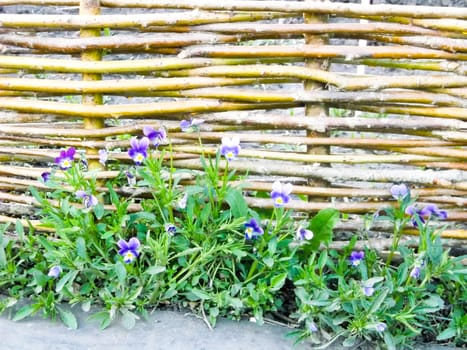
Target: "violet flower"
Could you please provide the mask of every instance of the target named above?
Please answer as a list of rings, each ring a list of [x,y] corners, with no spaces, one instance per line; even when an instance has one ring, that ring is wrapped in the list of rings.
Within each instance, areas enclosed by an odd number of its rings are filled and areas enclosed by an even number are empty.
[[[149,144],[149,140],[147,137],[143,137],[139,140],[135,137],[133,137],[130,142],[131,147],[128,152],[128,155],[132,158],[136,165],[140,165],[147,157],[148,155],[147,151]]]
[[[410,278],[414,279],[418,279],[420,276],[421,271],[421,267],[417,265],[418,266],[414,266],[409,275],[410,277]]]
[[[263,235],[264,231],[259,224],[254,218],[252,218],[246,223],[245,224],[245,238],[248,239],[252,239],[257,237],[261,235]]]
[[[138,248],[140,247],[140,243],[138,239],[136,237],[132,237],[127,243],[125,240],[121,239],[117,242],[117,244],[120,249],[118,253],[123,257],[123,261],[127,264],[133,262],[139,255]]]
[[[175,225],[172,223],[166,223],[164,227],[166,232],[169,236],[173,236],[177,233],[177,229]]]
[[[241,149],[240,145],[240,141],[238,137],[236,136],[232,136],[234,137],[223,137],[221,141],[222,143],[220,148],[220,152],[227,160],[228,161],[235,160],[237,157]]]
[[[282,207],[290,201],[290,195],[292,191],[293,186],[289,183],[283,184],[279,181],[275,181],[272,186],[271,198],[273,199],[274,205],[276,207]]]
[[[50,268],[48,274],[46,274],[50,277],[54,278],[58,278],[60,275],[62,270],[60,266],[54,266]]]
[[[374,283],[371,279],[362,283],[362,291],[365,296],[369,297],[373,295],[375,291],[374,284]]]
[[[41,177],[44,183],[48,181],[49,181],[50,177],[51,177],[51,173],[49,172],[43,172],[41,175]]]
[[[195,119],[186,120],[182,120],[180,123],[180,127],[183,132],[191,132],[196,130],[199,129],[199,125],[200,125],[205,122],[204,121],[203,119],[199,119],[193,118]]]
[[[131,188],[132,187],[136,185],[136,177],[133,173],[129,171],[125,171],[125,174],[127,178],[128,184]]]
[[[311,321],[310,323],[309,321],[308,328],[310,331],[311,332],[317,332],[318,330],[318,329],[317,325],[313,322]]]
[[[387,329],[387,325],[385,323],[382,322],[378,323],[375,327],[375,329],[379,332],[383,332]]]
[[[98,151],[99,157],[99,163],[100,163],[104,166],[105,166],[108,159],[108,153],[105,149],[101,149]]]
[[[299,240],[310,240],[312,239],[314,235],[312,231],[304,228],[303,227],[299,227],[296,232],[296,239]]]
[[[76,196],[77,197],[82,199],[84,207],[86,208],[90,208],[98,204],[98,200],[97,199],[94,195],[90,194],[86,193],[88,192],[82,190],[78,190],[75,194]]]
[[[188,198],[188,194],[186,193],[184,193],[182,197],[178,200],[177,204],[178,208],[182,210],[186,208]]]
[[[363,260],[365,255],[364,252],[365,251],[352,251],[350,255],[349,260],[352,266],[358,266],[362,260]]]
[[[157,130],[149,126],[144,126],[143,128],[143,132],[145,136],[149,139],[149,141],[153,143],[153,145],[157,147],[161,142],[165,140],[166,136],[166,131],[162,128],[161,128]]]
[[[65,170],[70,169],[74,160],[74,156],[76,152],[75,148],[71,147],[66,150],[61,150],[59,156],[55,158],[55,163],[63,170]]]
[[[408,187],[404,184],[399,184],[401,185],[393,185],[390,190],[390,191],[392,195],[395,199],[400,200],[404,199],[408,194],[409,196],[409,191]]]
[[[441,219],[447,219],[447,212],[444,210],[440,210],[436,205],[432,204],[428,204],[428,205],[421,209],[420,209],[413,205],[407,207],[404,213],[412,218],[412,224],[416,227],[418,227],[418,223],[417,218],[423,225],[432,215]]]

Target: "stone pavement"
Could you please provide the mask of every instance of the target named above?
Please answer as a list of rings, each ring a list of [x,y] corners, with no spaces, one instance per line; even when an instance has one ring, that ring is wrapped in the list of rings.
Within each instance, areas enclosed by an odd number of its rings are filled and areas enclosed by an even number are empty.
[[[79,330],[69,330],[60,322],[54,322],[37,317],[29,318],[15,323],[8,319],[7,315],[0,316],[0,350],[154,350],[299,350],[312,349],[311,344],[302,343],[294,346],[292,338],[286,336],[290,329],[275,325],[266,324],[262,326],[246,321],[237,322],[224,319],[220,319],[215,329],[211,331],[202,320],[193,315],[170,311],[155,311],[147,321],[138,321],[134,329],[127,330],[117,323],[103,331],[99,330],[97,323],[92,323],[85,321],[88,315],[81,312],[77,315],[79,322]],[[418,349],[440,350],[448,348],[424,346]],[[328,350],[337,350],[341,347],[331,346]]]

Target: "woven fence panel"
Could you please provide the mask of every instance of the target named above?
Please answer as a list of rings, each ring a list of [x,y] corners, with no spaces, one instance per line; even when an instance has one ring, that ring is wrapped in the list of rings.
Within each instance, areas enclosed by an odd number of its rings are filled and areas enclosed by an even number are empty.
[[[50,169],[60,150],[72,146],[86,153],[92,164],[97,163],[99,149],[109,149],[111,161],[132,163],[127,154],[129,135],[141,136],[143,126],[164,127],[170,136],[176,168],[201,169],[199,137],[207,154],[215,154],[222,137],[236,135],[241,139],[242,153],[230,167],[248,175],[243,184],[247,194],[256,191],[270,192],[273,180],[293,181],[296,198],[289,206],[300,212],[312,212],[330,206],[352,215],[371,213],[393,202],[388,189],[395,183],[409,184],[421,203],[434,203],[448,212],[453,225],[452,236],[465,237],[467,178],[466,152],[467,86],[467,8],[448,7],[367,5],[309,1],[268,1],[50,0],[0,0],[0,200],[1,222],[34,216],[34,201],[28,194],[28,186],[42,187],[37,180],[41,173]],[[180,132],[180,120],[203,119],[199,134]],[[247,199],[253,207],[272,208],[272,200],[252,196]],[[115,176],[117,172],[102,168],[98,176],[104,178]]]

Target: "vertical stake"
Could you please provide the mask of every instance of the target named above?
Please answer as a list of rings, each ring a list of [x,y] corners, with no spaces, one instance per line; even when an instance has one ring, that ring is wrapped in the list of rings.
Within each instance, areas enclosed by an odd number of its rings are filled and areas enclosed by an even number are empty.
[[[80,0],[79,15],[100,15],[100,0]],[[85,117],[83,119],[84,129],[99,129],[104,127],[104,119],[98,118]],[[89,105],[103,105],[103,99],[102,94],[95,93],[97,94],[82,94],[82,103]],[[81,60],[86,61],[99,61],[103,58],[100,50],[96,49],[97,50],[90,50],[84,51],[81,55]],[[96,37],[100,36],[100,29],[86,29],[80,29],[80,37],[83,38]],[[95,73],[82,73],[82,80],[87,81],[94,81],[101,80],[101,74]],[[102,165],[96,160],[89,160],[89,169],[102,169]],[[92,155],[96,155],[99,151],[96,149],[87,149],[87,154]]]
[[[328,109],[324,103],[311,103],[305,105],[305,116],[311,118],[326,117],[328,113]],[[329,59],[305,59],[305,67],[316,69],[321,69],[328,70],[329,66]],[[322,35],[304,34],[306,45],[323,45],[327,43],[327,38]],[[327,16],[323,15],[318,15],[310,13],[304,13],[304,22],[308,24],[317,23],[327,23]],[[307,146],[307,154],[321,154],[325,155],[330,153],[330,146]],[[325,87],[323,84],[310,80],[304,80],[304,87],[305,91],[321,90]],[[328,132],[320,133],[322,132],[311,131],[307,130],[307,137],[325,137],[330,136]],[[325,181],[308,179],[308,184],[312,185],[325,186],[329,184]],[[317,198],[309,198],[307,199],[316,201],[321,199]],[[304,2],[314,2],[317,0],[307,0]]]

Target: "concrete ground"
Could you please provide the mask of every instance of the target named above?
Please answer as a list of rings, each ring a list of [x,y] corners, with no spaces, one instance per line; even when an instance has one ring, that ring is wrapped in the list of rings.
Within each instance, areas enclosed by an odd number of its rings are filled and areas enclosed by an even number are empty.
[[[103,331],[99,330],[98,324],[86,321],[88,314],[78,313],[79,326],[78,330],[69,330],[59,322],[53,322],[38,317],[30,318],[17,322],[10,321],[6,315],[0,316],[0,350],[160,350],[292,350],[299,350],[312,349],[311,344],[302,343],[294,346],[292,338],[286,336],[290,329],[276,325],[267,324],[262,326],[246,321],[237,322],[224,319],[220,319],[215,329],[211,331],[202,320],[191,314],[169,311],[155,311],[147,321],[138,321],[133,330],[127,330],[117,323]],[[442,350],[448,350],[442,347],[421,346],[417,349]],[[331,346],[329,350],[343,349],[338,346]]]

